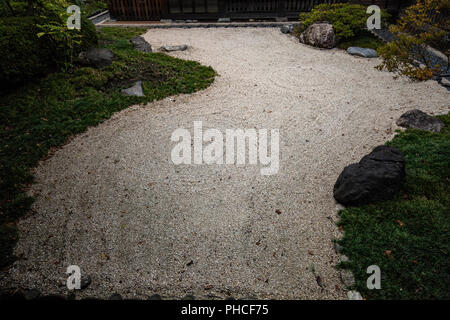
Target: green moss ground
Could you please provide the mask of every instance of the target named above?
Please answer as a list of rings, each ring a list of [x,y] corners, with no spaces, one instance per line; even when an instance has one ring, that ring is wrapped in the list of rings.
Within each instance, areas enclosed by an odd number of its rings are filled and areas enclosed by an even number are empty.
[[[344,247],[343,253],[349,257],[350,262],[342,263],[341,267],[348,268],[353,271],[356,281],[355,288],[369,299],[450,299],[450,196],[449,191],[450,163],[450,115],[439,116],[447,125],[440,133],[431,133],[408,129],[386,144],[399,148],[405,154],[407,177],[401,191],[393,200],[365,206],[348,208],[340,212],[340,225],[344,228],[344,238],[337,242]],[[367,276],[366,271],[369,265],[378,265],[382,271],[381,290],[368,290],[366,284]]]

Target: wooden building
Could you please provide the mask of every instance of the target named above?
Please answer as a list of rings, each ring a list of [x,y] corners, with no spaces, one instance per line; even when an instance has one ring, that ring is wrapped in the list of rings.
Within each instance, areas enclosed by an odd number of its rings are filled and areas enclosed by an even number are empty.
[[[235,20],[242,19],[269,19],[279,17],[297,18],[300,12],[310,11],[316,5],[322,3],[336,3],[345,2],[360,3],[365,5],[376,4],[383,8],[395,11],[405,6],[410,0],[327,0],[237,0],[108,0],[108,4],[111,17],[118,20],[141,21],[159,20],[163,19],[186,20],[190,19],[203,20],[211,20],[221,18],[230,18]]]

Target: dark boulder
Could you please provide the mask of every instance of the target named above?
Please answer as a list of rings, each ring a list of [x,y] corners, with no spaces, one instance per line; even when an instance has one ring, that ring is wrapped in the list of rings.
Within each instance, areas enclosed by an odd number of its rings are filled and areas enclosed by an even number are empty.
[[[81,52],[79,56],[79,60],[81,64],[89,66],[96,68],[102,68],[110,65],[114,59],[114,55],[112,51],[108,49],[104,48],[92,48],[84,52]]]
[[[152,48],[150,44],[141,36],[136,36],[130,40],[136,50],[147,53],[151,53],[152,52]]]
[[[425,131],[438,132],[444,127],[444,123],[438,119],[427,114],[419,110],[416,109],[408,111],[402,115],[400,117],[397,121],[396,124],[402,127],[409,128],[419,129]]]
[[[344,205],[361,205],[379,201],[391,199],[399,190],[403,183],[405,175],[405,161],[401,151],[393,147],[383,146],[378,146],[369,154],[363,157],[359,163],[349,165],[345,168],[336,181],[334,188],[334,197],[340,203]]]

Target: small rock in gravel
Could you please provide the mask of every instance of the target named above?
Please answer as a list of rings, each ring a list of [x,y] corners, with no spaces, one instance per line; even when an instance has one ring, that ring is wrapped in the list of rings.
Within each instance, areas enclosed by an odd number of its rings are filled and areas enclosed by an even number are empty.
[[[450,88],[450,77],[442,77],[441,79],[440,77],[439,83],[443,86],[447,88]]]
[[[192,295],[190,294],[185,296],[181,299],[184,300],[195,300],[195,297]]]
[[[217,22],[220,22],[218,23],[223,22],[231,22],[231,19],[229,18],[219,18]]]
[[[361,300],[363,299],[361,295],[358,291],[349,291],[347,294],[349,300]]]
[[[346,50],[349,54],[358,56],[366,58],[374,58],[378,57],[377,53],[374,49],[357,47],[350,47]]]
[[[425,113],[420,110],[414,109],[416,110],[411,110],[404,113],[400,117],[396,122],[396,124],[402,127],[408,128],[412,128],[427,131],[435,132],[439,132],[444,127],[444,123],[440,120]]]
[[[131,87],[126,89],[122,89],[122,93],[126,95],[133,96],[141,97],[144,96],[142,85],[142,81],[138,81]]]
[[[291,24],[287,24],[289,25],[283,25],[280,30],[283,34],[289,34],[293,32],[294,28],[295,27]]]
[[[151,296],[147,299],[150,300],[162,300],[161,296],[157,294],[155,294]]]
[[[184,51],[188,49],[188,46],[186,45],[177,45],[173,46],[163,46],[159,49],[162,51],[168,52],[179,51]]]
[[[122,296],[120,294],[116,293],[112,294],[109,298],[109,300],[122,300]]]

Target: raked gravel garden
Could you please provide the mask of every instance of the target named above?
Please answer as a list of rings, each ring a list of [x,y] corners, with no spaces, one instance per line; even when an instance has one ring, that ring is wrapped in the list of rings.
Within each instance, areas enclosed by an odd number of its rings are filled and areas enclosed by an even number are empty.
[[[19,240],[13,253],[19,258],[0,277],[2,288],[37,288],[44,294],[67,295],[65,271],[68,265],[78,265],[90,281],[86,288],[76,293],[77,298],[93,297],[107,298],[116,292],[125,298],[145,299],[156,295],[168,298],[180,298],[191,295],[197,298],[324,299],[348,299],[348,291],[336,266],[342,259],[332,241],[342,237],[338,213],[339,206],[333,197],[333,185],[345,166],[357,162],[374,148],[392,139],[398,128],[396,121],[406,110],[419,109],[431,115],[448,113],[449,92],[435,81],[414,82],[374,68],[381,60],[353,56],[340,49],[325,50],[308,46],[274,28],[142,29],[143,37],[154,49],[167,45],[187,44],[187,50],[167,53],[173,57],[196,61],[215,70],[215,80],[208,88],[191,94],[179,94],[149,103],[140,103],[116,113],[109,119],[75,136],[40,162],[34,170],[35,180],[27,192],[35,198],[31,212],[18,222]],[[224,132],[228,128],[280,129],[280,168],[277,174],[263,177],[257,165],[176,165],[169,159],[174,144],[169,138],[178,127],[192,131],[194,121],[202,121],[204,128],[216,128]]]

